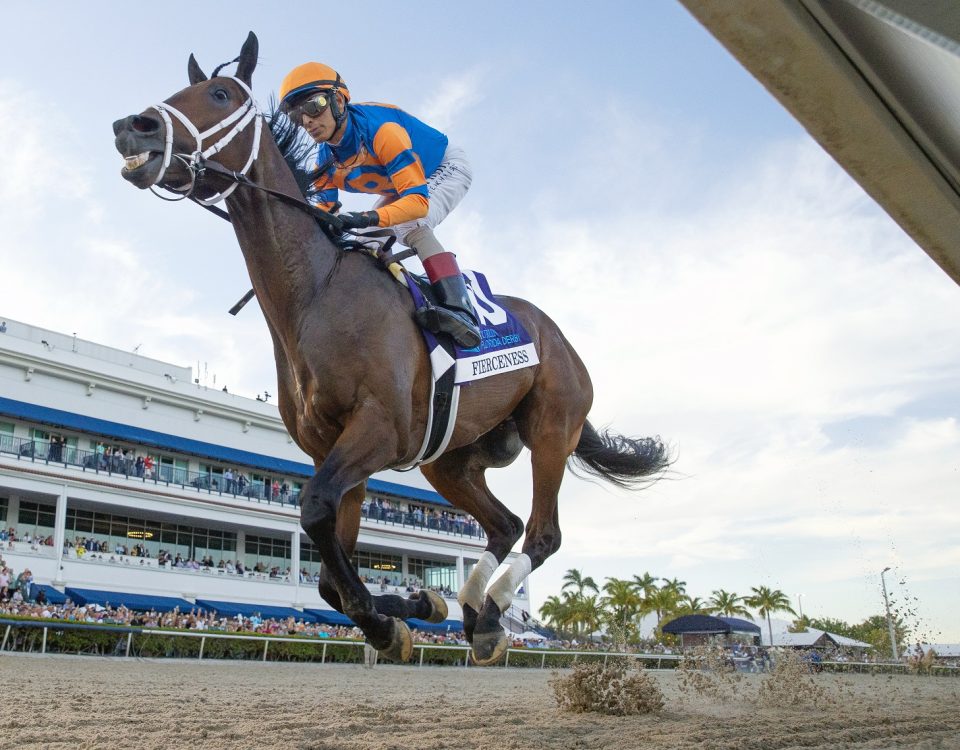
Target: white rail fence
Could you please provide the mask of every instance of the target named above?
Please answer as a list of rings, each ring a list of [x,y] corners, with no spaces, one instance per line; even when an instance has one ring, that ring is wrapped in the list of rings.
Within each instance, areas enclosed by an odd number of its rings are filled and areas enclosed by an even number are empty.
[[[122,656],[131,657],[134,635],[201,639],[196,660],[203,660],[208,640],[258,641],[264,643],[260,659],[267,662],[271,644],[288,643],[320,647],[320,664],[327,663],[328,647],[345,647],[362,651],[366,645],[362,642],[330,639],[223,633],[208,631],[199,632],[87,625],[82,623],[48,623],[33,621],[0,620],[0,626],[6,625],[0,648],[0,654],[14,652],[14,645],[9,636],[15,628],[42,629],[39,653],[47,654],[48,631],[60,632],[68,629],[91,631],[111,632],[119,637],[126,636]],[[547,656],[554,656],[570,662],[567,666],[575,665],[580,659],[599,660],[606,664],[610,658],[626,658],[642,662],[649,669],[674,669],[684,656],[675,654],[635,653],[516,648],[509,648],[501,667],[511,667],[511,656],[515,668],[547,668]],[[907,664],[858,662],[836,662],[824,661],[820,666],[830,672],[909,673],[911,668]],[[412,662],[423,667],[427,652],[457,652],[462,654],[455,666],[471,666],[470,646],[427,644],[414,644],[416,654]],[[941,665],[934,665],[930,671],[934,675],[960,676],[960,667]],[[364,663],[364,657],[360,654],[356,663]],[[114,650],[114,655],[119,656],[121,648]],[[560,668],[558,664],[551,664],[551,668]],[[31,642],[31,650],[36,645]]]

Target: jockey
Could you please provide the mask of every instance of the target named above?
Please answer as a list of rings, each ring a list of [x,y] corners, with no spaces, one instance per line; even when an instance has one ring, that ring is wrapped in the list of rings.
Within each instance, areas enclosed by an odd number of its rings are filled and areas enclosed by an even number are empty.
[[[473,348],[481,341],[478,324],[455,255],[442,247],[432,231],[462,199],[471,184],[471,169],[462,149],[449,144],[446,136],[395,106],[375,103],[351,104],[349,89],[336,71],[321,63],[309,62],[292,69],[282,81],[279,94],[281,111],[304,128],[318,145],[318,177],[315,182],[320,206],[332,211],[338,199],[338,189],[380,195],[374,210],[340,214],[345,229],[386,228],[404,244],[414,249],[421,260],[440,306],[416,311],[418,322],[429,330],[450,334],[461,347]]]

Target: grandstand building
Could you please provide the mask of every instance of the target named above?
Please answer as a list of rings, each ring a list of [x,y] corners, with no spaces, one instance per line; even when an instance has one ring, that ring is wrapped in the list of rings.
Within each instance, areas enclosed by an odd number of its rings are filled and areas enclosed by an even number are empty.
[[[0,323],[0,527],[0,554],[16,572],[29,568],[51,598],[66,596],[82,603],[212,607],[223,613],[259,612],[265,616],[301,616],[335,624],[345,620],[321,600],[314,579],[320,567],[319,553],[299,527],[299,491],[312,473],[312,462],[289,437],[274,404],[203,386],[189,369],[7,319]],[[474,519],[457,510],[435,492],[400,483],[390,474],[369,480],[354,565],[373,593],[426,586],[443,593],[451,612],[445,628],[458,628],[463,617],[455,596],[487,543]],[[514,603],[515,611],[528,610],[529,587],[525,581]]]

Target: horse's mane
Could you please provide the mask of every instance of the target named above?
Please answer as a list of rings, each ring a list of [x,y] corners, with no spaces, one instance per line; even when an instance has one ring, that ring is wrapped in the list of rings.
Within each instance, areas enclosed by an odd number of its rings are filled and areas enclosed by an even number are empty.
[[[320,173],[315,163],[315,144],[304,133],[300,127],[279,110],[279,105],[272,96],[266,118],[270,132],[285,161],[290,169],[301,192],[308,201],[319,193],[314,184]],[[364,250],[363,243],[332,234],[328,226],[318,222],[323,232],[338,250]],[[371,268],[376,268],[381,272],[385,269],[370,252],[353,253],[365,257],[371,264]],[[339,252],[324,285],[326,285],[339,266],[344,255]]]
[[[303,132],[301,128],[280,111],[278,102],[272,96],[266,117],[272,137],[294,176],[303,196],[309,200],[315,196],[317,191],[313,183],[320,176],[314,160],[314,144]]]

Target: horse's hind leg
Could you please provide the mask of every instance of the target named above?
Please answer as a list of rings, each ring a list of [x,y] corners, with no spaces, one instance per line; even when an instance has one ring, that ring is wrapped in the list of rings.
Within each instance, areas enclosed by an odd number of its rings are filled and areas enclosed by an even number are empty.
[[[479,664],[491,664],[499,658],[491,644],[497,644],[503,636],[500,620],[502,613],[509,609],[516,590],[526,577],[560,547],[561,537],[558,515],[558,496],[568,457],[575,451],[592,399],[592,390],[587,372],[571,349],[565,358],[561,352],[549,357],[544,353],[540,359],[554,363],[550,369],[542,368],[540,381],[515,412],[520,438],[531,451],[533,487],[532,512],[526,527],[522,553],[490,587],[478,617],[473,644],[475,659]]]
[[[456,507],[470,513],[484,530],[487,536],[487,546],[458,595],[464,617],[464,627],[468,640],[473,643],[475,626],[478,614],[484,603],[484,593],[488,581],[522,534],[522,521],[499,501],[488,488],[484,474],[489,466],[505,466],[514,460],[522,447],[517,437],[515,425],[510,420],[472,444],[447,453],[436,461],[421,468],[424,475],[436,489]],[[506,648],[505,636],[500,647]]]
[[[557,507],[557,497],[565,468],[569,444],[565,438],[546,440],[539,438],[532,456],[534,496],[532,513],[527,525],[522,553],[490,587],[478,616],[473,642],[474,658],[479,665],[492,664],[499,660],[506,639],[499,619],[510,608],[516,590],[532,571],[559,548],[561,539]]]

